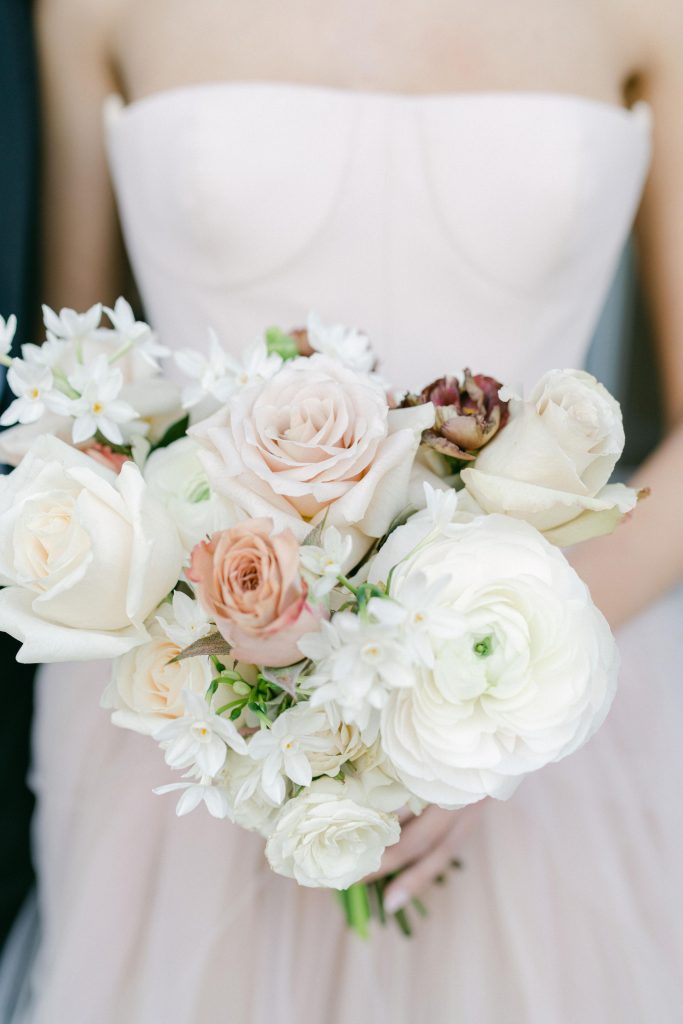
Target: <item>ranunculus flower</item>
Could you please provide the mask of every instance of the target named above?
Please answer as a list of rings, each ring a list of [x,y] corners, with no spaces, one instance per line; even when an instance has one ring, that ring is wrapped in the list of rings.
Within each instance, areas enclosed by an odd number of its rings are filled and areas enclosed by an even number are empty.
[[[196,586],[201,605],[215,621],[222,635],[233,647],[232,653],[236,660],[276,667],[284,666],[302,659],[296,643],[302,635],[316,629],[323,610],[309,604],[307,587],[299,572],[299,544],[290,530],[274,533],[272,519],[256,519],[246,521],[214,535],[194,548],[188,576]]]
[[[384,535],[393,518],[406,507],[411,468],[422,431],[433,424],[433,406],[390,411],[382,386],[326,356],[315,355],[309,359],[294,359],[269,381],[245,388],[233,398],[229,406],[190,430],[205,450],[202,457],[211,485],[250,516],[270,516],[279,528],[289,528],[300,541],[325,516],[327,525],[336,525],[353,536],[355,543],[351,564],[366,551],[371,539]]]
[[[362,803],[362,789],[352,783],[329,779],[319,779],[283,806],[266,846],[266,855],[272,869],[278,874],[293,878],[302,886],[345,889],[379,868],[384,849],[398,841],[401,831],[397,817],[374,809]]]
[[[92,459],[53,437],[39,439],[17,469],[0,481],[0,581],[7,586],[0,593],[0,628],[24,642],[18,660],[36,662],[114,658],[143,642],[149,637],[143,623],[177,582],[182,566],[182,550],[176,527],[161,505],[150,494],[135,463],[125,463],[118,477]]]
[[[474,375],[466,368],[462,385],[455,376],[444,376],[424,388],[420,395],[408,395],[402,403],[405,408],[431,401],[436,410],[434,426],[423,433],[423,443],[445,455],[467,461],[473,460],[476,452],[483,448],[508,421],[508,403],[499,397],[500,383],[493,378],[483,375]]]
[[[504,799],[510,796],[523,776],[578,749],[602,723],[615,692],[618,666],[617,648],[606,621],[593,604],[587,589],[559,550],[528,524],[493,514],[465,524],[453,523],[437,528],[416,547],[416,531],[409,526],[396,529],[369,568],[370,581],[386,580],[392,567],[391,594],[398,602],[416,578],[442,585],[435,588],[435,604],[451,616],[453,627],[450,637],[440,629],[432,634],[433,666],[415,665],[414,686],[391,691],[381,714],[381,743],[400,780],[418,797],[444,807],[460,807],[489,796]],[[420,521],[426,533],[431,526],[424,513]]]
[[[224,497],[213,492],[209,484],[205,470],[199,458],[199,446],[192,438],[184,437],[165,447],[152,452],[145,464],[143,473],[150,490],[165,506],[177,525],[182,542],[188,552],[205,537],[235,524],[238,517],[233,505]]]
[[[462,479],[471,498],[485,512],[500,512],[525,520],[544,532],[552,542],[564,546],[613,530],[624,514],[633,509],[637,500],[636,492],[620,484],[606,485],[625,445],[620,405],[594,377],[584,371],[556,370],[544,375],[533,390],[529,402],[513,401],[507,428],[481,451],[474,466],[462,470]]]
[[[113,709],[112,720],[113,724],[151,736],[170,720],[181,717],[186,714],[181,691],[188,690],[203,697],[211,682],[212,674],[209,659],[204,657],[189,658],[176,662],[172,660],[180,653],[181,647],[170,639],[158,619],[174,625],[175,621],[170,605],[164,605],[157,618],[149,627],[150,640],[113,661],[111,681],[102,698],[102,706]]]

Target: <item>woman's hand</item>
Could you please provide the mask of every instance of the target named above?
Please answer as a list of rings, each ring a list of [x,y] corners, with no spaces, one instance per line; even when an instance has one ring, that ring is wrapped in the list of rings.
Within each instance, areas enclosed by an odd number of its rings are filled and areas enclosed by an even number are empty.
[[[399,871],[400,875],[389,884],[384,895],[384,905],[387,913],[395,913],[405,907],[439,876],[449,868],[452,860],[458,857],[465,837],[476,824],[482,812],[484,800],[458,811],[443,810],[435,806],[429,806],[417,817],[408,814],[402,818],[402,830],[399,842],[386,851],[379,871],[365,879],[371,881]]]

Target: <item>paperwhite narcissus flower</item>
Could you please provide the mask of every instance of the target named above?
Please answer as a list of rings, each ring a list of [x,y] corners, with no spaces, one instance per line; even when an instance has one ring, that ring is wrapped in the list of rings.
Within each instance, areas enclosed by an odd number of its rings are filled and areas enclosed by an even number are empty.
[[[82,315],[69,308],[62,308],[58,314],[47,305],[42,306],[44,324],[46,328],[48,340],[62,340],[74,343],[77,348],[81,348],[85,342],[91,339],[98,331],[102,315],[102,303],[96,303]]]
[[[458,629],[458,616],[440,606],[439,595],[448,587],[448,578],[444,576],[431,580],[418,572],[401,588],[400,599],[372,598],[368,604],[368,612],[378,623],[391,629],[399,628],[411,661],[432,668],[434,663],[433,640],[453,637]]]
[[[363,803],[363,790],[351,781],[343,782],[331,779],[318,779],[296,797],[284,804],[266,846],[266,855],[271,868],[278,874],[293,878],[302,886],[345,889],[379,868],[384,850],[399,840],[400,826],[397,817],[372,808]]]
[[[17,396],[0,418],[0,425],[7,426],[18,423],[29,424],[37,422],[47,410],[49,400],[53,387],[53,375],[49,368],[34,364],[26,363],[20,360],[15,360],[7,373],[7,381],[13,393]]]
[[[239,753],[247,753],[246,742],[231,721],[215,714],[203,697],[186,689],[182,694],[186,711],[185,715],[167,724],[155,733],[155,738],[163,745],[166,763],[171,767],[180,769],[187,768],[196,769],[204,776],[215,777],[225,763],[228,747]]]
[[[376,362],[376,358],[371,346],[369,337],[361,331],[339,324],[324,324],[317,312],[311,311],[307,319],[307,331],[308,341],[312,349],[337,360],[354,371],[364,374],[370,374]]]
[[[184,716],[183,691],[188,690],[202,698],[212,680],[211,665],[207,657],[188,658],[180,661],[173,660],[187,644],[185,640],[189,631],[175,620],[177,614],[189,621],[201,614],[196,602],[177,591],[172,606],[165,604],[154,621],[148,625],[149,640],[113,662],[111,680],[102,697],[101,706],[112,709],[111,721],[116,725],[148,735],[154,735],[158,729],[169,721]],[[176,636],[181,642],[170,638],[169,634]]]
[[[138,468],[130,461],[124,464],[118,476],[86,455],[50,436],[39,437],[16,470],[0,480],[0,583],[0,628],[23,642],[20,661],[44,662],[114,658],[149,639],[144,623],[178,581],[184,557],[175,526],[163,507],[149,494]]]
[[[122,296],[116,300],[114,308],[104,307],[104,311],[108,317],[116,333],[121,348],[132,346],[149,364],[157,372],[160,368],[158,360],[169,355],[170,351],[167,347],[158,343],[156,336],[147,323],[136,320],[131,306]]]
[[[584,371],[554,370],[543,376],[526,402],[512,402],[510,421],[479,454],[473,468],[465,468],[461,474],[467,493],[461,498],[461,508],[468,509],[468,500],[485,513],[503,513],[529,522],[556,544],[566,546],[613,530],[626,513],[635,507],[637,496],[635,491],[620,484],[609,485],[608,481],[623,450],[624,434],[620,405],[594,377]]]
[[[188,377],[196,383],[184,387],[182,395],[183,408],[192,409],[206,398],[211,397],[222,405],[236,391],[252,383],[269,379],[281,368],[282,360],[278,355],[269,353],[265,342],[259,341],[245,352],[241,359],[231,355],[222,348],[215,332],[209,331],[209,357],[190,349],[178,351],[174,356],[177,366]]]
[[[281,805],[269,798],[261,786],[262,765],[249,757],[229,751],[221,777],[221,785],[226,792],[230,810],[230,818],[238,825],[250,831],[256,831],[267,838],[271,832]],[[289,783],[285,784],[289,792]]]
[[[151,491],[165,506],[176,523],[185,549],[189,553],[196,544],[211,534],[234,526],[238,519],[237,513],[229,500],[213,492],[199,457],[200,448],[192,438],[184,437],[151,453],[145,464],[143,472]]]
[[[376,711],[384,707],[391,689],[413,686],[415,673],[399,629],[367,620],[350,612],[336,613],[331,622],[321,622],[321,632],[306,634],[299,642],[300,651],[315,663],[312,675],[302,680],[302,685],[313,690],[311,701],[313,707],[335,701],[343,721],[357,726],[369,741],[373,740],[377,722]]]
[[[323,531],[321,546],[305,544],[301,546],[300,561],[304,576],[309,583],[312,593],[318,599],[323,599],[335,586],[351,556],[353,543],[351,537],[344,535],[336,527],[332,526]]]
[[[444,807],[460,807],[488,796],[509,798],[523,776],[578,749],[602,723],[615,693],[618,663],[616,645],[604,618],[591,602],[589,592],[559,550],[527,523],[494,514],[465,524],[452,524],[414,549],[411,529],[397,528],[369,567],[369,581],[385,578],[387,566],[396,565],[390,589],[398,602],[417,573],[435,581],[446,575],[449,583],[435,595],[439,608],[452,614],[455,626],[451,636],[432,634],[434,666],[416,669],[413,687],[389,692],[381,717],[381,742],[399,778],[415,795]]]
[[[176,813],[179,817],[188,814],[203,802],[212,816],[218,819],[224,819],[230,816],[230,807],[227,793],[220,785],[216,785],[207,777],[202,777],[197,781],[181,782],[164,785],[155,788],[153,792],[158,795],[179,791],[181,795],[176,806]]]
[[[161,614],[157,617],[158,624],[170,641],[181,650],[210,633],[213,627],[198,601],[191,598],[178,589],[173,595],[171,612],[162,610]]]
[[[326,727],[325,717],[308,704],[302,704],[289,709],[278,716],[269,728],[263,728],[252,737],[248,746],[248,753],[251,758],[262,763],[261,785],[267,797],[280,805],[285,797],[285,776],[298,786],[310,786],[313,775],[307,752],[324,751],[330,740],[318,734]]]
[[[51,406],[53,410],[74,418],[72,437],[74,444],[82,444],[99,432],[108,440],[117,445],[125,443],[119,424],[129,423],[138,418],[136,410],[127,402],[119,398],[123,383],[123,377],[120,369],[113,369],[105,355],[100,355],[87,364],[77,366],[68,377],[68,382],[79,397],[73,398],[60,394],[53,396]]]
[[[12,314],[5,321],[4,317],[0,316],[0,356],[6,357],[10,354],[14,337],[16,332],[17,322],[16,316]]]

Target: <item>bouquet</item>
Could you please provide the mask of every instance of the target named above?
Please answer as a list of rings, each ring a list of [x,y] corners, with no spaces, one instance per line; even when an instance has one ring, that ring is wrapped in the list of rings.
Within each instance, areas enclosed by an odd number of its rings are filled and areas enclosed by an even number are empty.
[[[447,376],[416,390],[397,394],[382,379],[367,335],[308,316],[306,329],[270,330],[239,359],[227,353],[212,333],[207,355],[194,350],[175,353],[182,384],[162,374],[160,360],[169,354],[121,298],[112,309],[44,311],[47,339],[9,358],[16,320],[0,321],[0,354],[15,398],[1,419],[0,458],[16,466],[0,486],[0,627],[21,641],[20,661],[112,660],[112,675],[102,700],[116,725],[149,735],[179,779],[156,792],[176,792],[180,816],[203,804],[210,814],[263,834],[270,867],[302,885],[337,889],[351,925],[364,936],[372,913],[383,918],[382,883],[365,887],[362,879],[379,869],[385,848],[399,840],[401,809],[460,808],[487,797],[508,799],[525,776],[577,750],[601,725],[615,693],[618,654],[610,630],[560,548],[613,529],[639,499],[635,491],[608,482],[625,442],[619,404],[591,375],[577,370],[551,370],[525,398],[483,373]]]

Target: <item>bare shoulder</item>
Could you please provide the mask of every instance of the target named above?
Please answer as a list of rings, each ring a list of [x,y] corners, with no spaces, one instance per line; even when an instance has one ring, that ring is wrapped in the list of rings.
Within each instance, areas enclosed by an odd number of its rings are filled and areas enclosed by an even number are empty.
[[[634,70],[642,75],[644,82],[654,79],[662,69],[675,67],[683,80],[683,64],[680,57],[683,52],[683,0],[649,0],[648,4],[639,0],[607,0],[613,17],[617,23],[634,56]]]
[[[104,45],[113,25],[130,0],[35,0],[35,14],[38,38],[41,46],[56,47],[65,45],[69,48],[95,44],[99,41]]]

